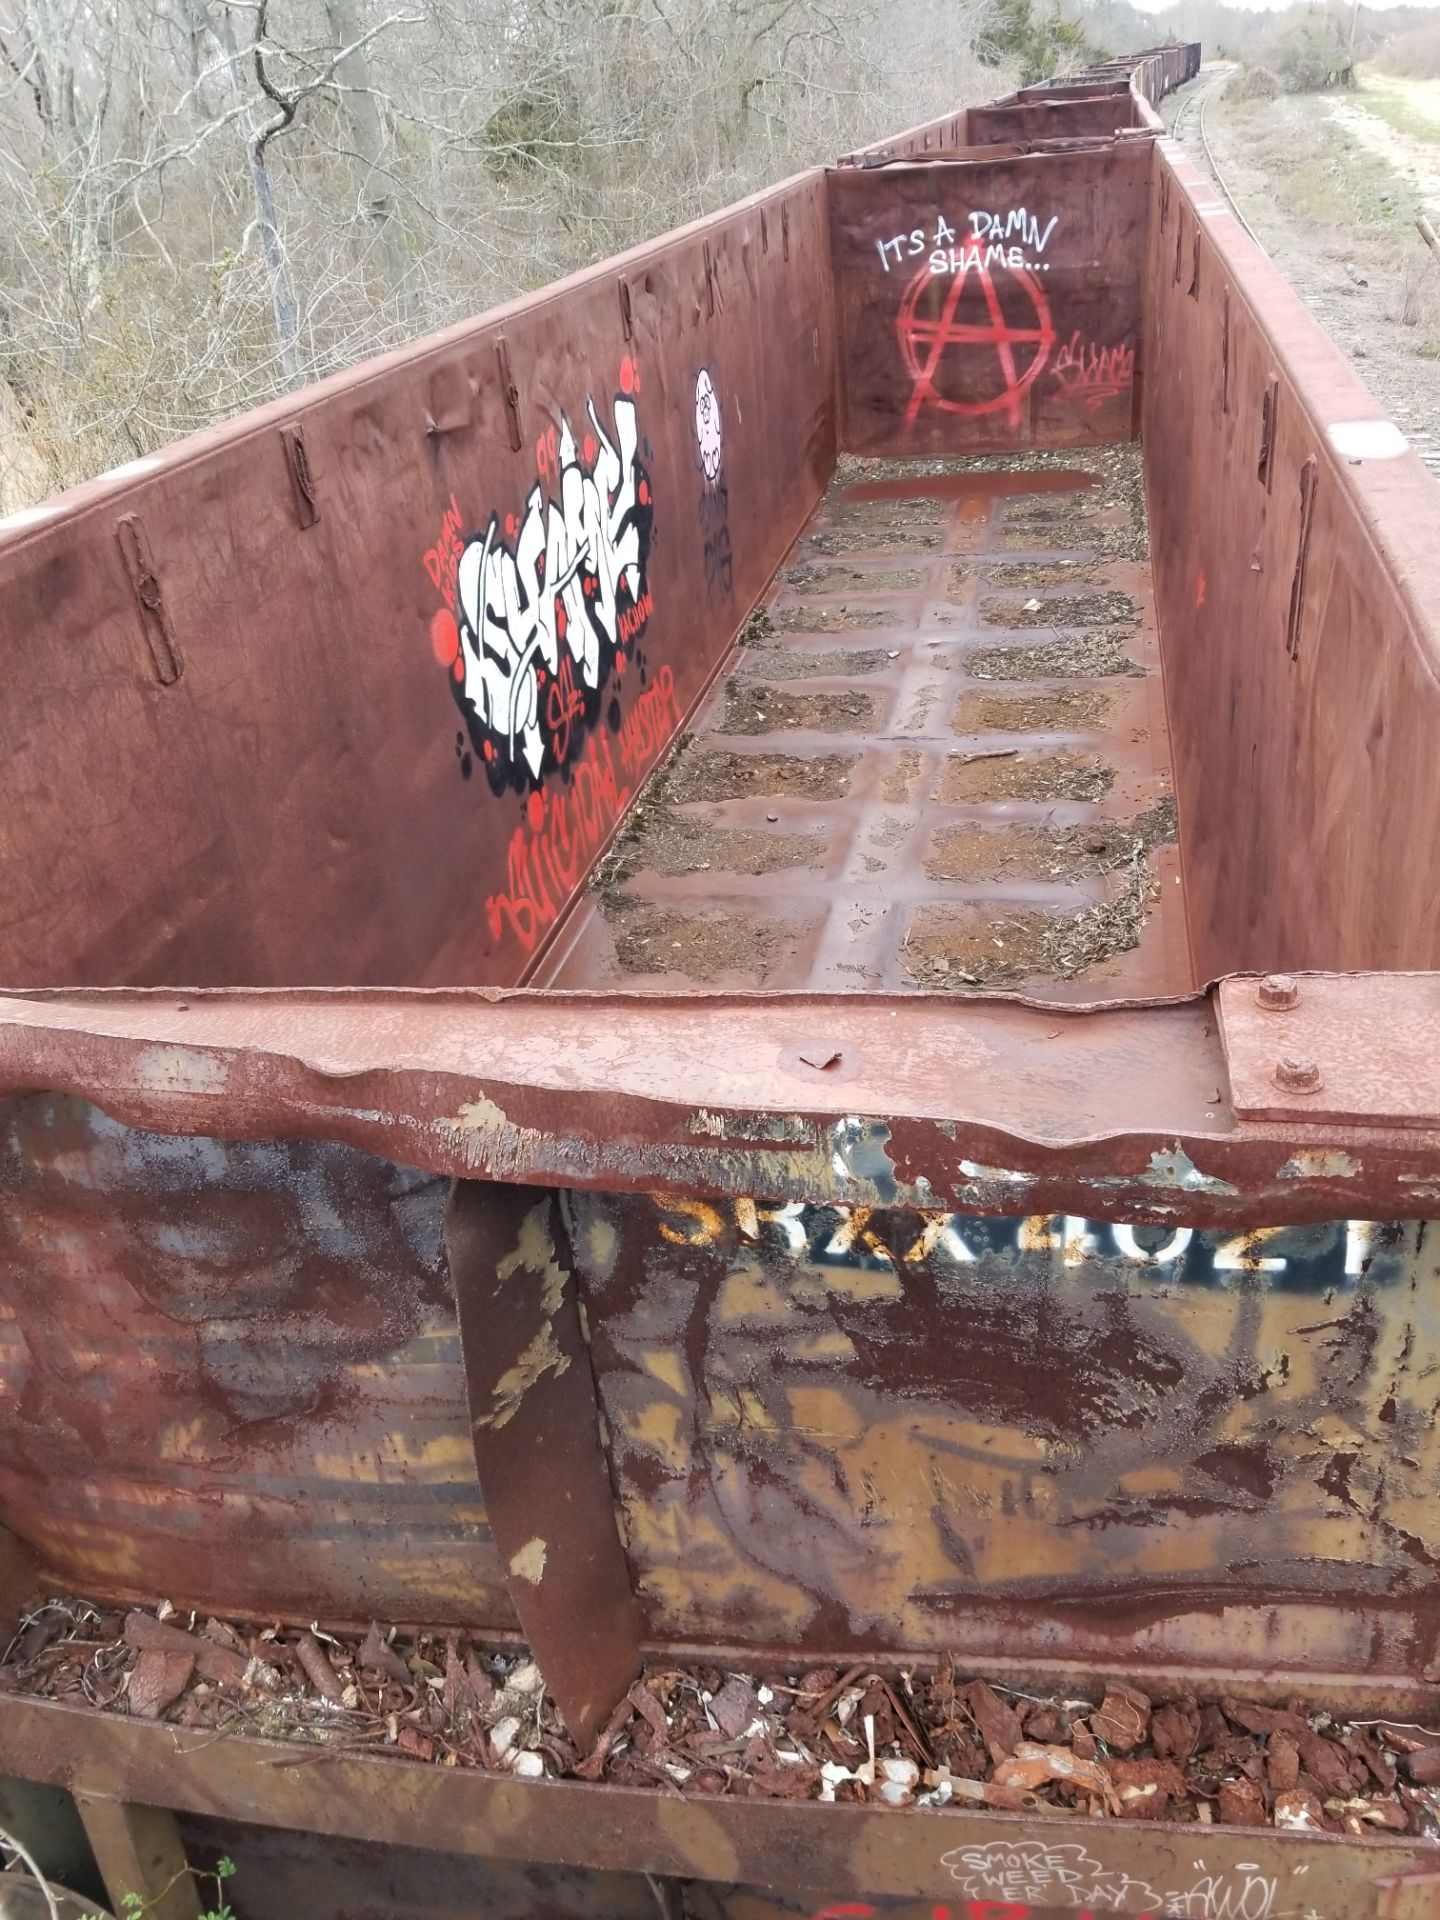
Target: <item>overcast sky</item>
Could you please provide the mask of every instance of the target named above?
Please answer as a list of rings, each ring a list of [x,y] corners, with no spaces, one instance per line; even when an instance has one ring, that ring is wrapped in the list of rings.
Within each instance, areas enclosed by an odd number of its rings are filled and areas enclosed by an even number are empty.
[[[1226,3],[1241,10],[1262,12],[1267,11],[1278,11],[1291,4],[1294,0],[1226,0]],[[1173,4],[1175,0],[1131,0],[1131,4],[1142,12],[1158,12]],[[1423,0],[1416,0],[1416,4],[1423,4]]]

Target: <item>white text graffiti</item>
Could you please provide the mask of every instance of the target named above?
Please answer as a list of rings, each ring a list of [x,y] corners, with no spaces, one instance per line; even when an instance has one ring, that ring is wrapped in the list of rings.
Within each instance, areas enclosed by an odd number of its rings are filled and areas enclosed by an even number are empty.
[[[928,253],[928,272],[935,276],[961,274],[973,268],[986,268],[997,265],[1017,269],[1049,266],[1041,258],[1057,226],[1059,216],[1053,216],[1042,226],[1039,217],[1022,208],[1007,213],[971,212],[959,231],[941,214],[932,232],[924,226],[875,242],[885,270]]]
[[[1160,1899],[1148,1884],[1133,1879],[1126,1873],[1107,1868],[1081,1845],[1019,1840],[960,1848],[943,1855],[941,1860],[969,1897],[1066,1908],[1088,1908],[1093,1912],[1139,1912],[1160,1907]]]
[[[602,692],[613,673],[625,672],[625,648],[643,631],[652,605],[646,578],[652,512],[649,482],[639,460],[636,404],[627,389],[615,397],[612,428],[608,432],[592,399],[587,404],[589,428],[579,446],[566,417],[544,440],[544,480],[531,489],[522,519],[491,517],[485,532],[460,543],[454,503],[424,564],[447,601],[431,627],[436,655],[451,671],[453,691],[493,786],[537,787],[551,768],[567,764],[598,717]]]
[[[1003,1920],[1025,1920],[1030,1908],[1079,1910],[1096,1920],[1102,1914],[1121,1913],[1173,1920],[1288,1920],[1303,1913],[1322,1919],[1308,1904],[1277,1910],[1279,1879],[1263,1873],[1255,1863],[1241,1862],[1228,1873],[1207,1871],[1204,1860],[1195,1861],[1196,1880],[1190,1888],[1158,1891],[1120,1869],[1107,1868],[1080,1844],[1019,1840],[953,1849],[940,1859],[971,1898],[969,1914],[983,1920]],[[1293,1871],[1297,1879],[1309,1870],[1303,1861]]]

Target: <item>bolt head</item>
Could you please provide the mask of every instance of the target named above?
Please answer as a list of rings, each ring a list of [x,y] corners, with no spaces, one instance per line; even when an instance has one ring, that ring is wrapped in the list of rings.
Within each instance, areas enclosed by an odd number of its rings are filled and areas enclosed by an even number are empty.
[[[1318,1090],[1322,1084],[1318,1063],[1308,1056],[1293,1053],[1281,1056],[1275,1068],[1274,1078],[1277,1085],[1285,1091],[1295,1093],[1308,1093]]]
[[[1291,1008],[1297,1003],[1299,996],[1298,984],[1292,976],[1281,974],[1272,974],[1264,977],[1258,982],[1257,997],[1260,1007],[1270,1010],[1283,1010]]]

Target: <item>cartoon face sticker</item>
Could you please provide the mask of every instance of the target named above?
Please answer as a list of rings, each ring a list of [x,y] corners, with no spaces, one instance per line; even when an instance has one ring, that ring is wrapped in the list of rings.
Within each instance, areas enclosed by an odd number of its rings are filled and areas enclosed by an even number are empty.
[[[719,476],[722,462],[723,428],[720,403],[708,370],[702,368],[697,378],[695,392],[695,431],[700,464],[707,484],[714,485]]]

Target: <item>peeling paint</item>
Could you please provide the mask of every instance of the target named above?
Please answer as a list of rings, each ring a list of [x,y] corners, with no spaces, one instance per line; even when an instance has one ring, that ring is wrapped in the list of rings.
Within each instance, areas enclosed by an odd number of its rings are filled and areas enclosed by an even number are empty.
[[[1356,1178],[1361,1172],[1360,1164],[1344,1151],[1298,1150],[1277,1170],[1280,1179],[1293,1179]]]
[[[721,1113],[701,1108],[687,1121],[687,1131],[710,1138],[809,1145],[815,1139],[815,1129],[809,1121],[798,1115],[776,1112]]]
[[[476,1132],[487,1132],[509,1127],[507,1115],[494,1101],[482,1094],[475,1099],[462,1105],[453,1124],[461,1129]]]
[[[153,1092],[222,1094],[228,1085],[229,1073],[227,1061],[217,1056],[178,1046],[155,1046],[144,1050],[136,1060],[135,1071],[138,1084]]]
[[[534,1537],[511,1557],[509,1567],[511,1575],[537,1586],[543,1577],[545,1570],[548,1544],[541,1537]]]
[[[488,1426],[498,1430],[507,1425],[519,1409],[525,1393],[550,1371],[558,1377],[568,1370],[570,1360],[559,1349],[551,1323],[547,1321],[526,1347],[515,1364],[501,1375],[494,1387],[492,1412],[476,1418],[476,1428]]]
[[[960,1173],[968,1180],[987,1183],[1024,1186],[1034,1184],[1035,1176],[1023,1172],[986,1166],[963,1158],[960,1163]]]
[[[1177,1140],[1173,1148],[1156,1150],[1151,1153],[1147,1170],[1137,1175],[1098,1176],[1085,1183],[1099,1190],[1114,1189],[1136,1185],[1227,1197],[1238,1197],[1239,1189],[1233,1184],[1200,1171]]]
[[[550,1202],[548,1196],[540,1200],[522,1219],[516,1247],[496,1264],[496,1277],[503,1281],[520,1271],[536,1276],[541,1282],[540,1308],[545,1320],[517,1359],[494,1383],[492,1411],[475,1419],[475,1427],[503,1428],[513,1417],[528,1390],[549,1372],[560,1377],[569,1367],[569,1358],[561,1352],[555,1337],[553,1321],[561,1306],[569,1274],[556,1258],[549,1228]]]
[[[518,1270],[525,1269],[538,1274],[543,1281],[542,1311],[551,1318],[560,1306],[568,1273],[557,1261],[548,1223],[550,1202],[547,1195],[523,1219],[516,1247],[497,1264],[496,1271],[498,1279],[507,1279]]]

